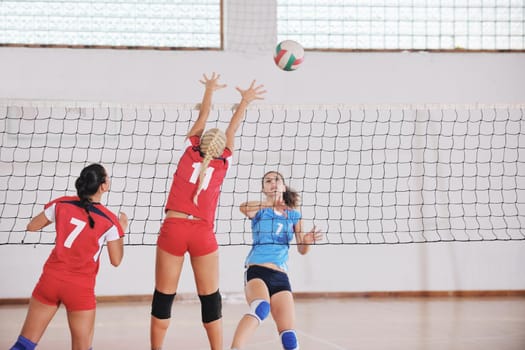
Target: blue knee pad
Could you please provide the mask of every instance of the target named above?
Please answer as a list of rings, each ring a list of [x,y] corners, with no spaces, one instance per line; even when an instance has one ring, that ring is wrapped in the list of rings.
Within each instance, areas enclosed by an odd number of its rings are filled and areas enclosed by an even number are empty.
[[[28,339],[21,335],[20,334],[15,344],[9,349],[12,350],[34,350],[37,344]]]
[[[248,315],[252,316],[258,320],[259,324],[267,318],[270,312],[270,306],[269,302],[263,299],[255,299],[257,300],[253,300],[250,304],[250,312]]]
[[[283,347],[283,349],[288,350],[294,350],[299,349],[296,333],[294,330],[286,330],[282,332],[281,332],[280,336]]]

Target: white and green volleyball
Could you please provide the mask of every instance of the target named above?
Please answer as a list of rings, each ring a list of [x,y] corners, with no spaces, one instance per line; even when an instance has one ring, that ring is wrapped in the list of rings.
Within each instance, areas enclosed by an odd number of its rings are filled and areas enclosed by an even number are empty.
[[[304,50],[302,46],[297,42],[292,40],[284,40],[277,45],[274,55],[274,60],[277,66],[283,70],[288,71],[292,71],[297,69],[301,65],[304,60]]]

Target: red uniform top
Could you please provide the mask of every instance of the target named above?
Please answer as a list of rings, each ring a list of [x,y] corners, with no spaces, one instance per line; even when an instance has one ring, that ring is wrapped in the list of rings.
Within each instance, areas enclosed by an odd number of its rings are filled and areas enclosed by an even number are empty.
[[[187,147],[178,164],[173,180],[166,206],[166,210],[173,210],[189,214],[202,219],[213,225],[221,186],[227,171],[229,164],[229,159],[233,153],[226,147],[220,158],[216,158],[211,160],[205,174],[202,189],[198,197],[198,205],[194,205],[193,198],[197,191],[200,169],[203,158],[199,150],[200,136],[193,136],[189,138],[191,144]]]
[[[55,246],[44,266],[44,272],[52,274],[61,279],[73,279],[79,283],[94,283],[99,267],[99,257],[105,242],[119,239],[124,233],[116,215],[100,203],[95,203],[89,207],[90,214],[95,222],[94,228],[90,227],[85,209],[81,206],[79,196],[65,196],[56,199],[45,205],[44,213],[48,221],[55,222],[56,236]]]

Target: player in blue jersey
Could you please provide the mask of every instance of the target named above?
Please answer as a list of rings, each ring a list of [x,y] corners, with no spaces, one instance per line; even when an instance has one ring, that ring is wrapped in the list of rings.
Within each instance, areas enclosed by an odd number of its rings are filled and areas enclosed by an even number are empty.
[[[242,213],[251,219],[253,240],[252,247],[245,261],[247,269],[245,273],[245,295],[251,311],[244,315],[237,326],[232,343],[231,349],[242,349],[259,325],[271,312],[281,339],[283,350],[293,350],[299,348],[297,337],[295,331],[295,311],[293,297],[287,271],[289,245],[295,236],[298,252],[304,255],[309,251],[311,244],[321,240],[323,236],[315,226],[307,233],[303,232],[301,214],[297,209],[299,202],[299,194],[285,185],[283,176],[275,171],[270,171],[264,175],[262,182],[262,191],[267,199],[263,201],[251,201],[241,204],[240,209]]]

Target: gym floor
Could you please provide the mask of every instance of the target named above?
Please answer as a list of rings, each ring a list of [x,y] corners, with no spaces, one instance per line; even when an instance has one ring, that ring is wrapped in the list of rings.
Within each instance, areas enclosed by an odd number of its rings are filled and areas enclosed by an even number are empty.
[[[340,350],[344,349],[373,350],[525,350],[525,297],[422,297],[418,298],[400,297],[351,298],[326,298],[314,299],[300,298],[296,300],[297,329],[301,350]],[[150,303],[146,301],[131,301],[127,302],[98,302],[94,349],[149,349],[149,319]],[[172,319],[164,349],[202,350],[209,349],[204,330],[200,322],[200,304],[195,300],[176,300],[173,308]],[[0,310],[0,349],[6,349],[10,347],[19,333],[26,311],[26,305],[1,305]],[[65,310],[61,308],[49,326],[38,347],[39,350],[70,348],[69,335]],[[228,349],[237,322],[247,309],[242,296],[225,296],[223,308],[224,336],[224,349]],[[259,328],[246,350],[282,349],[272,320],[268,319]]]

